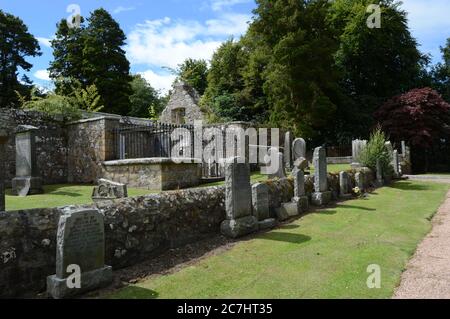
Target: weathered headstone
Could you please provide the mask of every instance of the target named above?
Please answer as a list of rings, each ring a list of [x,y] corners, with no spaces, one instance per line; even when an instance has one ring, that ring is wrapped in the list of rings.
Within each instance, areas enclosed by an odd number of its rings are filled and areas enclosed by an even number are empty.
[[[6,167],[5,169],[6,153],[5,146],[8,140],[8,135],[5,130],[0,130],[0,212],[5,210],[5,186],[4,181],[5,177],[5,173]]]
[[[112,282],[112,267],[104,265],[105,255],[104,217],[97,209],[77,209],[64,211],[60,218],[58,227],[57,240],[56,263],[56,274],[52,276],[47,277],[47,291],[49,295],[56,299],[72,297],[88,291],[103,287]]]
[[[293,161],[292,156],[292,150],[293,136],[291,132],[287,132],[285,135],[284,150],[284,155],[285,167],[291,170]]]
[[[94,202],[100,201],[117,199],[122,198],[128,197],[127,189],[127,185],[111,181],[104,179],[99,179],[98,183],[99,185],[95,187],[93,191],[92,198]]]
[[[378,159],[376,163],[376,186],[379,187],[380,187],[384,185],[383,174],[382,165],[380,160]]]
[[[356,187],[358,187],[362,193],[363,192],[365,191],[365,177],[363,172],[357,172],[355,175],[355,181]]]
[[[361,166],[361,164],[359,158],[362,151],[367,145],[367,140],[361,140],[357,139],[352,141],[352,161],[351,166],[354,170],[355,169]]]
[[[304,139],[302,138],[298,138],[296,139],[295,139],[292,145],[293,162],[300,158],[306,158],[306,143]]]
[[[37,128],[32,126],[24,125],[20,125],[16,130],[16,176],[12,181],[12,194],[19,196],[24,196],[43,193],[42,182],[37,166],[36,149],[35,141]]]
[[[257,183],[252,186],[252,196],[253,214],[258,220],[259,229],[265,229],[274,227],[276,225],[276,221],[274,218],[270,218],[269,197],[269,189],[267,185],[263,183]]]
[[[314,150],[313,163],[315,169],[314,174],[314,187],[315,191],[312,195],[312,202],[316,205],[320,206],[325,205],[331,201],[332,192],[328,190],[328,182],[327,165],[326,152],[323,147],[319,147]]]
[[[401,176],[399,168],[399,160],[398,151],[396,150],[394,150],[392,154],[393,157],[392,162],[392,166],[394,170],[394,176],[395,178],[399,178]]]
[[[295,166],[293,167],[302,171],[306,171],[304,170],[308,169],[309,164],[307,160],[305,158],[301,157],[295,160],[293,165]]]
[[[276,209],[277,216],[279,220],[285,220],[297,216],[301,213],[307,211],[309,206],[308,198],[305,192],[305,179],[303,171],[297,169],[291,173],[294,175],[294,196],[291,202],[282,203],[281,207]]]
[[[343,171],[342,170],[339,174],[339,178],[340,194],[339,193],[340,198],[347,199],[352,197],[352,196],[349,191],[349,176],[347,172]]]
[[[257,230],[258,228],[257,218],[252,215],[252,194],[250,180],[250,171],[249,164],[243,163],[239,163],[237,158],[227,159],[225,166],[225,196],[226,220],[221,223],[221,230],[223,234],[229,237],[236,238],[248,234]]]
[[[286,178],[284,158],[283,153],[279,152],[278,148],[271,147],[268,152],[264,159],[266,165],[261,168],[261,174],[268,175],[268,179],[274,179],[276,178],[281,179]],[[274,157],[277,160],[273,161]]]

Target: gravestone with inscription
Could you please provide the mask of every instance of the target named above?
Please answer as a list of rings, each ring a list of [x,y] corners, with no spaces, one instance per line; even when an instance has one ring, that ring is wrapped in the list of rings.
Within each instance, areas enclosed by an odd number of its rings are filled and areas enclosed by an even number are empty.
[[[355,181],[356,187],[358,187],[359,188],[361,192],[365,192],[365,176],[363,172],[356,172],[355,175]]]
[[[352,141],[352,161],[351,165],[352,169],[356,169],[360,167],[361,167],[360,159],[360,155],[361,153],[367,145],[367,140],[361,140],[357,139]]]
[[[112,282],[112,267],[104,265],[105,254],[104,217],[97,209],[77,209],[73,210],[67,209],[61,216],[59,221],[57,237],[56,266],[56,274],[47,278],[47,291],[49,295],[56,299],[72,297],[88,291],[103,287]],[[78,269],[80,277],[76,278]],[[78,279],[79,285],[76,285]]]
[[[93,191],[92,198],[94,202],[124,198],[128,197],[127,189],[127,185],[111,181],[104,179],[99,179],[98,183],[99,185],[95,187]]]
[[[253,215],[257,218],[258,222],[259,229],[265,229],[272,228],[276,225],[276,221],[274,218],[270,218],[269,195],[269,189],[267,185],[263,183],[257,183],[252,186],[252,195]]]
[[[250,181],[250,168],[248,163],[242,163],[237,157],[235,158],[227,159],[225,163],[225,197],[226,219],[221,225],[221,232],[226,236],[233,238],[240,237],[258,230],[258,220],[252,213],[252,193]]]
[[[376,187],[380,187],[384,185],[383,174],[382,165],[380,160],[378,159],[377,158],[376,165],[376,180],[375,185]]]
[[[38,170],[36,154],[36,145],[35,143],[37,128],[29,125],[19,125],[16,130],[16,136],[15,140],[16,144],[16,176],[12,181],[12,193],[17,196],[24,196],[43,193],[42,182],[42,178],[41,178]]]
[[[293,160],[292,156],[292,152],[293,136],[291,132],[287,132],[285,135],[284,150],[284,155],[285,167],[289,169],[293,168],[292,167]]]
[[[5,130],[0,130],[0,212],[5,210],[5,183],[4,185],[5,173],[6,151],[5,146],[8,140],[8,135]]]
[[[324,147],[319,147],[314,150],[313,160],[313,164],[315,169],[314,174],[314,187],[315,191],[312,195],[312,202],[316,205],[320,206],[328,204],[331,200],[332,194],[328,189],[328,179],[327,166],[326,151]]]
[[[352,197],[352,196],[349,191],[350,180],[349,177],[348,173],[344,171],[341,171],[339,174],[339,180],[340,192],[339,197],[343,199],[348,199]]]
[[[292,145],[293,161],[295,161],[300,158],[306,158],[306,143],[304,139],[302,138],[298,138],[294,140]]]

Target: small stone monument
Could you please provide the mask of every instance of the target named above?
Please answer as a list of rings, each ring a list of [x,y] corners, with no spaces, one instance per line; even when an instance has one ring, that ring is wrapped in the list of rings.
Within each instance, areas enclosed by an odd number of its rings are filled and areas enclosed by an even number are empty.
[[[365,192],[365,177],[363,172],[358,172],[356,173],[355,174],[355,182],[356,186],[360,189],[361,192]]]
[[[221,225],[221,232],[226,236],[233,238],[235,238],[243,236],[258,230],[258,221],[256,217],[252,215],[252,193],[250,181],[250,171],[249,164],[239,162],[237,158],[233,158],[231,159],[227,159],[225,165],[225,197],[226,219]]]
[[[292,169],[292,161],[293,163],[292,155],[292,151],[293,137],[291,132],[287,132],[285,135],[284,151],[284,155],[285,167],[288,169]]]
[[[6,167],[5,169],[6,153],[5,146],[8,140],[8,135],[5,130],[0,130],[0,212],[5,210],[5,186],[4,181],[5,177],[5,173]]]
[[[339,174],[339,178],[340,192],[339,197],[343,199],[350,199],[352,196],[350,192],[349,191],[349,176],[347,172],[343,171],[342,170]]]
[[[104,179],[99,179],[98,183],[99,185],[94,188],[92,196],[93,201],[96,202],[107,200],[111,200],[128,197],[127,189],[127,185],[111,181]]]
[[[73,210],[64,211],[60,218],[59,223],[57,237],[56,266],[56,275],[47,277],[47,291],[49,295],[56,299],[69,298],[83,293],[92,290],[106,286],[112,282],[112,267],[104,265],[105,254],[104,217],[97,209],[78,209]],[[81,276],[75,278],[78,266]],[[78,279],[79,285],[76,285]]]
[[[263,183],[257,183],[252,186],[252,193],[253,215],[258,219],[258,225],[260,230],[272,228],[276,226],[276,221],[274,218],[270,218],[269,197],[269,189],[267,185]]]
[[[275,210],[277,214],[278,219],[282,221],[297,216],[301,213],[307,211],[309,206],[308,198],[305,192],[305,180],[303,171],[299,170],[295,170],[293,173],[294,179],[294,196],[291,202],[286,203],[282,203],[281,207]]]
[[[12,181],[12,193],[17,196],[24,196],[43,193],[42,183],[42,179],[40,176],[37,165],[36,150],[35,141],[37,128],[29,125],[20,125],[16,130],[16,176]]]
[[[331,200],[332,194],[328,189],[328,182],[327,165],[326,152],[323,147],[319,147],[314,150],[313,163],[315,169],[314,174],[314,185],[315,191],[312,195],[312,201],[314,205],[320,206],[328,204]]]
[[[300,158],[306,158],[306,143],[304,139],[302,138],[298,138],[293,141],[292,148],[293,161],[295,161]]]
[[[279,152],[278,148],[273,147],[269,149],[267,156],[265,156],[264,161],[266,165],[263,167],[261,167],[261,174],[268,175],[268,179],[274,179],[276,178],[281,179],[286,178],[284,158],[283,153]],[[276,158],[276,162],[272,162],[272,158]]]

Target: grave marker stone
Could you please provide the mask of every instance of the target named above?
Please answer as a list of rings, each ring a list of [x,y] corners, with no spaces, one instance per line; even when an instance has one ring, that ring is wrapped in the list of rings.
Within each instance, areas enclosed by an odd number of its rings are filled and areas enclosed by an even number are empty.
[[[285,167],[291,170],[293,161],[292,158],[292,152],[293,136],[291,132],[287,132],[285,135],[284,150],[284,155]]]
[[[99,185],[94,188],[92,196],[93,201],[95,202],[107,200],[111,200],[128,197],[127,188],[125,184],[118,183],[104,179],[99,179]]]
[[[105,241],[103,216],[97,209],[80,209],[70,210],[70,209],[62,213],[59,221],[57,237],[56,268],[56,274],[52,276],[47,277],[47,291],[49,295],[56,299],[72,297],[91,290],[105,286],[112,282],[112,267],[104,265],[105,255]],[[81,271],[80,284],[80,288],[70,288],[68,279],[73,275],[67,271],[72,264],[78,266]]]
[[[343,171],[342,170],[339,174],[339,179],[340,191],[340,195],[339,193],[340,198],[347,199],[351,198],[352,196],[349,192],[349,176],[347,172]]]
[[[295,139],[292,145],[293,161],[295,161],[300,158],[306,158],[306,143],[304,139],[302,138],[299,138]]]
[[[297,169],[292,172],[294,179],[294,196],[291,202],[283,203],[280,208],[276,209],[277,216],[279,220],[285,220],[298,215],[302,212],[307,211],[309,206],[308,198],[305,192],[305,179],[303,171]]]
[[[267,185],[263,183],[257,183],[252,186],[252,194],[253,214],[258,220],[259,229],[265,229],[274,227],[276,224],[276,219],[270,218],[269,197],[269,189]]]
[[[314,173],[314,187],[315,191],[312,195],[312,202],[316,205],[320,206],[325,205],[331,201],[331,191],[328,190],[328,182],[327,165],[326,152],[323,147],[319,147],[314,150],[313,162],[315,170]]]
[[[38,167],[37,166],[36,147],[35,143],[37,128],[29,125],[20,125],[16,130],[16,176],[12,181],[12,191],[14,195],[20,196],[24,196],[43,193],[42,184],[42,179],[39,175]]]
[[[6,144],[8,140],[8,135],[5,130],[0,130],[0,212],[5,210],[5,182],[4,184],[5,177],[5,173],[6,167],[5,169],[6,155]]]

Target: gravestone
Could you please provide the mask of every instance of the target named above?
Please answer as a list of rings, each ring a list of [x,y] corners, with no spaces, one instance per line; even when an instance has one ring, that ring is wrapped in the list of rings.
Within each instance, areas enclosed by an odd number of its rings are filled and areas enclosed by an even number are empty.
[[[276,209],[277,216],[279,220],[286,220],[292,217],[298,216],[299,214],[308,210],[309,205],[308,198],[305,191],[305,179],[303,171],[299,170],[292,171],[294,178],[294,196],[291,202],[286,203],[282,203],[281,207]]]
[[[284,155],[285,167],[289,169],[292,169],[292,165],[293,161],[292,152],[293,136],[291,132],[287,132],[285,135],[284,148]]]
[[[252,195],[253,215],[257,218],[258,222],[259,229],[265,229],[272,228],[276,225],[276,221],[274,218],[270,218],[269,197],[269,189],[267,185],[263,183],[257,183],[252,186]]]
[[[35,143],[37,128],[32,126],[24,125],[20,125],[16,130],[16,136],[15,140],[16,144],[16,176],[12,181],[12,193],[17,196],[24,196],[43,193],[42,184],[42,179],[40,176],[37,165],[36,151],[36,147]]]
[[[339,178],[340,192],[339,196],[343,199],[348,199],[352,197],[351,193],[349,191],[349,176],[347,172],[343,171],[342,170],[339,174]]]
[[[379,187],[383,186],[384,185],[383,174],[382,168],[381,161],[378,159],[376,163],[376,186]]]
[[[56,274],[52,276],[47,277],[47,291],[49,295],[56,299],[72,297],[86,292],[92,290],[106,286],[112,282],[112,267],[104,265],[105,254],[104,217],[97,209],[81,209],[69,210],[62,213],[59,221],[57,237],[56,266]],[[81,272],[79,287],[73,287],[73,284],[77,282],[73,280],[73,265],[77,266]]]
[[[356,187],[358,187],[359,188],[361,192],[365,192],[365,177],[363,172],[357,172],[355,175],[355,181]]]
[[[352,169],[356,169],[361,166],[361,164],[359,160],[360,155],[362,151],[367,145],[367,140],[361,140],[357,139],[352,141],[352,161],[351,165]]]
[[[396,150],[394,150],[392,154],[393,157],[392,162],[392,166],[394,170],[394,177],[397,178],[401,177],[400,171],[399,168],[399,160],[398,151]]]
[[[292,148],[293,161],[295,161],[300,158],[306,158],[306,143],[304,139],[302,138],[298,138],[293,141]]]
[[[0,130],[0,212],[5,210],[5,182],[4,184],[5,177],[5,173],[6,169],[5,165],[6,159],[6,146],[5,146],[8,140],[8,135],[5,130]]]
[[[314,174],[314,189],[315,191],[312,195],[312,202],[316,205],[320,206],[328,204],[331,200],[332,193],[328,189],[328,181],[327,166],[326,151],[324,147],[319,147],[314,150],[313,163],[315,169]]]
[[[95,187],[93,191],[92,198],[94,202],[124,198],[128,197],[127,188],[125,184],[118,183],[104,179],[99,179],[99,185]]]
[[[276,178],[281,179],[286,178],[284,158],[283,153],[279,152],[278,148],[271,147],[268,152],[264,159],[265,166],[261,168],[261,174],[268,175],[268,179],[274,179]],[[273,160],[275,157],[275,163]]]
[[[252,193],[250,181],[250,171],[249,164],[245,163],[239,163],[238,158],[234,158],[225,160],[225,197],[226,219],[221,225],[221,232],[226,236],[233,238],[240,237],[255,231],[258,229],[258,222],[255,216],[252,215]]]

